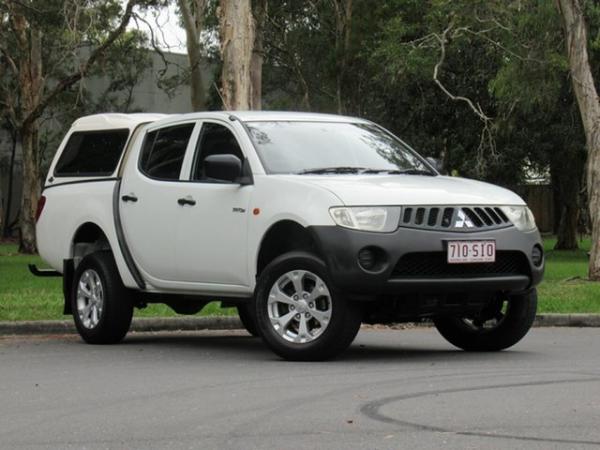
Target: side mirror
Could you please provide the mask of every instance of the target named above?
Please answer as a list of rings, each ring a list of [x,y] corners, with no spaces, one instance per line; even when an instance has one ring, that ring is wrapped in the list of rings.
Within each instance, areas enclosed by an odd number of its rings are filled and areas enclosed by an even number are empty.
[[[443,164],[442,160],[435,158],[431,157],[427,157],[426,159],[429,164],[437,171],[441,173],[444,173]]]
[[[205,176],[208,178],[230,182],[238,182],[242,174],[242,161],[237,156],[230,154],[215,154],[207,157],[204,161]]]

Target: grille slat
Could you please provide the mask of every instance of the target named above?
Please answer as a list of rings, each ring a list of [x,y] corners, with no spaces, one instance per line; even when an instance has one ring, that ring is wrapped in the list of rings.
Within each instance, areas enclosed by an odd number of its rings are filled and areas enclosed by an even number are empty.
[[[503,212],[498,207],[476,206],[454,206],[450,207],[428,206],[413,206],[404,208],[399,224],[400,227],[414,228],[432,230],[443,230],[459,232],[469,232],[484,231],[508,227],[511,223]]]
[[[530,275],[529,267],[526,256],[522,252],[516,251],[497,251],[496,256],[496,262],[489,263],[448,264],[446,252],[418,252],[406,254],[399,260],[392,273],[391,278],[396,279],[425,278],[464,278],[490,276]]]

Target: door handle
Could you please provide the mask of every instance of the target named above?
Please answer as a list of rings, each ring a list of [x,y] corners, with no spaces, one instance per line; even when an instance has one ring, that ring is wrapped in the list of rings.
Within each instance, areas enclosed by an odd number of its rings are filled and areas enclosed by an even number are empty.
[[[196,205],[196,201],[192,198],[190,196],[183,198],[179,198],[177,201],[178,204],[182,206],[187,205],[193,206]]]
[[[124,195],[121,197],[122,201],[127,202],[137,202],[138,200],[138,198],[133,194],[127,194],[129,195]]]

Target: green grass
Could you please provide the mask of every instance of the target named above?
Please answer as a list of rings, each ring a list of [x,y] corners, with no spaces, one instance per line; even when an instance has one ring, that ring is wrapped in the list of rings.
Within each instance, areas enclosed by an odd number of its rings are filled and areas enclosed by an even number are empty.
[[[35,264],[39,267],[47,267],[38,256],[17,254],[17,245],[9,244],[0,244],[0,321],[65,319],[62,313],[63,304],[62,289],[62,279],[53,277],[45,278],[35,277],[28,271],[27,264]],[[142,309],[135,309],[135,317],[156,317],[177,316],[175,312],[165,305],[154,304]],[[215,302],[206,306],[199,315],[229,315],[236,314],[235,309],[230,308],[224,309],[220,308],[220,304]]]
[[[58,278],[41,278],[32,276],[27,269],[27,264],[32,263],[44,268],[44,264],[38,256],[18,255],[16,244],[0,244],[0,320],[31,320],[62,319],[62,280]],[[600,283],[587,282],[587,254],[590,244],[589,238],[580,242],[581,249],[576,251],[552,251],[555,239],[545,239],[545,247],[547,259],[545,278],[539,288],[539,312],[554,313],[600,313]],[[136,310],[136,316],[173,316],[177,315],[165,305],[149,305],[146,309]],[[199,315],[235,314],[235,309],[221,309],[218,303],[211,303],[204,308]]]
[[[544,243],[547,261],[544,280],[538,288],[539,312],[556,313],[600,313],[600,282],[593,282],[587,281],[588,253],[590,246],[590,239],[584,239],[579,242],[580,249],[575,251],[553,250],[556,239],[546,239]]]

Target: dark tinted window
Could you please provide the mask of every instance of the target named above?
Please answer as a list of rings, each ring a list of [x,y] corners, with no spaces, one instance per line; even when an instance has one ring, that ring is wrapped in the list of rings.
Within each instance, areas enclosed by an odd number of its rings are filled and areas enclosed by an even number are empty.
[[[111,175],[115,170],[129,136],[129,130],[112,130],[77,132],[72,133],[55,167],[55,176],[80,176]]]
[[[165,180],[177,180],[178,181],[186,149],[195,124],[185,124],[162,129],[156,130],[147,134],[141,154],[140,165],[140,169],[150,177]]]
[[[222,154],[233,154],[243,161],[244,157],[239,145],[233,133],[225,126],[214,123],[204,123],[201,132],[192,174],[192,180],[201,180],[205,179],[204,162],[207,157],[211,155]]]

